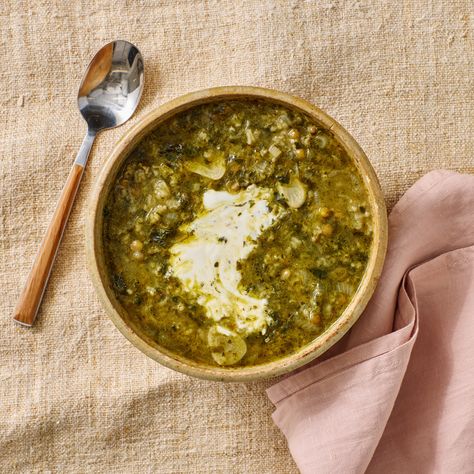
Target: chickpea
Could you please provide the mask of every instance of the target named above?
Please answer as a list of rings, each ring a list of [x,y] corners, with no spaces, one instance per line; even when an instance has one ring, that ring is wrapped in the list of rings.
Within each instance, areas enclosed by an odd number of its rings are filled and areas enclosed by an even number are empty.
[[[288,131],[288,135],[290,139],[294,140],[298,140],[300,138],[300,134],[298,130],[296,129],[291,129]]]
[[[135,260],[139,261],[143,260],[144,256],[142,252],[140,251],[134,251],[132,255],[132,256]]]
[[[331,212],[331,210],[330,209],[326,207],[323,207],[319,209],[319,213],[321,217],[326,218],[330,216]]]
[[[143,243],[139,240],[133,240],[130,245],[130,249],[133,251],[138,251],[138,252],[142,250],[143,248]]]
[[[305,151],[302,149],[300,148],[295,150],[295,154],[296,158],[301,160],[305,158]]]
[[[331,304],[328,303],[324,305],[323,310],[323,314],[326,318],[331,316],[332,314],[333,308]]]
[[[321,229],[323,234],[323,235],[327,236],[331,236],[332,235],[334,230],[332,225],[330,224],[324,224]]]
[[[283,280],[287,280],[290,277],[291,273],[289,269],[287,268],[281,272],[280,278]]]
[[[234,161],[229,166],[230,171],[234,173],[238,172],[239,171],[241,167],[240,164]]]
[[[311,312],[309,320],[310,320],[310,322],[317,326],[319,325],[321,321],[321,317],[319,313],[312,311],[314,312]]]
[[[344,293],[339,293],[336,298],[335,303],[340,306],[341,306],[347,303],[347,295],[343,294]]]

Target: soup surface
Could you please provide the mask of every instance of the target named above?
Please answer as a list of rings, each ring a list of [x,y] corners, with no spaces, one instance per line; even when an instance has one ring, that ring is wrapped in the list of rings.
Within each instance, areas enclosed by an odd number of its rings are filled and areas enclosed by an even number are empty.
[[[334,136],[303,114],[277,104],[250,100],[232,100],[198,106],[170,118],[145,137],[126,160],[110,192],[104,212],[104,245],[110,284],[117,298],[128,313],[128,322],[139,335],[186,358],[211,366],[250,366],[281,358],[296,351],[326,330],[342,313],[355,293],[366,267],[372,240],[372,219],[366,189],[356,168]]]

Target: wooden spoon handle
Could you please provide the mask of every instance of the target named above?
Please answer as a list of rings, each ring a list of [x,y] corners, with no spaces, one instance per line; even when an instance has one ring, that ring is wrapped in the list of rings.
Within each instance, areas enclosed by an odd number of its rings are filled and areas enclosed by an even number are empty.
[[[79,186],[84,169],[84,167],[75,163],[67,179],[55,211],[42,242],[25,286],[21,294],[14,312],[14,320],[19,323],[26,326],[32,326],[39,308],[62,236]]]

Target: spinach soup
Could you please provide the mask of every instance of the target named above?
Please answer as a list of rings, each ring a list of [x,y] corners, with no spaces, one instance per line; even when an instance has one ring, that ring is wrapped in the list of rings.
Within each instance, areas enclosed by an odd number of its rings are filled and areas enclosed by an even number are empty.
[[[187,359],[209,366],[252,366],[281,358],[295,352],[324,332],[344,311],[357,289],[366,268],[372,240],[372,218],[366,189],[356,167],[332,133],[304,114],[281,105],[263,101],[242,99],[216,102],[193,107],[168,119],[143,138],[124,163],[108,196],[104,212],[103,238],[109,283],[128,316],[127,322],[139,335]]]

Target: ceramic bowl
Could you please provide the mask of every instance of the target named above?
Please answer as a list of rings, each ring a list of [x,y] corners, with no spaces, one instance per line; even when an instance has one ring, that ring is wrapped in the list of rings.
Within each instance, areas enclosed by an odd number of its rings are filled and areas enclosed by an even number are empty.
[[[135,346],[147,355],[166,367],[200,378],[223,381],[250,381],[279,375],[295,369],[311,361],[323,353],[338,341],[358,319],[373,293],[382,270],[387,244],[387,221],[385,204],[378,180],[372,167],[362,149],[344,128],[324,112],[309,102],[278,91],[253,87],[236,86],[213,88],[194,92],[180,97],[159,107],[145,116],[141,121],[128,131],[115,147],[100,174],[91,197],[86,226],[86,243],[88,264],[93,283],[104,309],[122,334]],[[145,339],[136,333],[127,322],[127,314],[115,297],[114,293],[109,283],[105,265],[102,233],[103,223],[103,209],[110,189],[124,161],[142,138],[161,123],[175,114],[204,103],[239,98],[256,99],[268,101],[305,113],[334,134],[358,168],[367,189],[373,217],[373,242],[366,270],[358,289],[353,298],[341,316],[322,334],[295,353],[272,362],[250,367],[209,367],[183,358],[158,345],[154,341]]]

